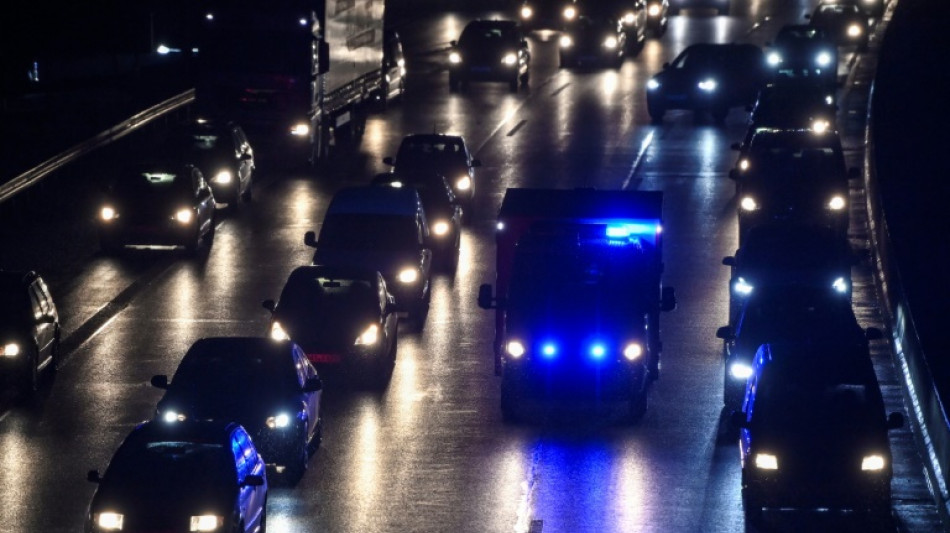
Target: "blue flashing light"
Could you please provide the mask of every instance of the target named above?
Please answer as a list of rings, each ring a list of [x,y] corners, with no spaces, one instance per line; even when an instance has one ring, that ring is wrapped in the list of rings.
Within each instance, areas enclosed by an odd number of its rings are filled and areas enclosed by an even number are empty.
[[[606,354],[606,347],[601,343],[594,343],[590,349],[590,354],[593,359],[599,360],[603,358]]]
[[[661,225],[654,223],[635,222],[633,223],[627,222],[625,223],[608,223],[606,230],[606,236],[610,239],[622,239],[640,236],[654,236],[661,232]]]
[[[554,358],[557,354],[557,347],[553,342],[544,343],[541,349],[541,353],[547,358],[550,359]]]

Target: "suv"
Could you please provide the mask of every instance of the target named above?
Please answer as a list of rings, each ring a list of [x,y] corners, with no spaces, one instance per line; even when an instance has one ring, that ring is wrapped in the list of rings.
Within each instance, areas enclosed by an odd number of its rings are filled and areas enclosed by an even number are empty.
[[[508,82],[511,92],[517,92],[519,84],[527,86],[529,79],[529,67],[531,57],[527,41],[518,23],[514,21],[504,20],[476,20],[467,24],[458,40],[451,42],[452,49],[449,56],[449,86],[451,91],[455,91],[473,81],[497,81]]]
[[[316,248],[312,264],[341,267],[355,267],[377,271],[383,275],[399,309],[407,312],[419,327],[424,323],[430,297],[430,280],[433,258],[426,215],[419,195],[416,189],[373,186],[360,186],[341,189],[333,197],[325,215],[318,239],[315,232],[310,231],[305,234],[305,245]]]
[[[0,370],[4,377],[15,382],[24,393],[31,394],[38,389],[41,371],[54,369],[59,355],[61,328],[57,310],[47,286],[41,276],[34,272],[18,272],[0,271]]]

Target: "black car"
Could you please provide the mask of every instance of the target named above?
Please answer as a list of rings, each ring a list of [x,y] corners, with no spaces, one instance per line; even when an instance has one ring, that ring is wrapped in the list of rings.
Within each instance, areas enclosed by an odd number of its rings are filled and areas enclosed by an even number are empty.
[[[835,91],[820,80],[811,78],[789,78],[770,83],[763,88],[751,110],[747,132],[742,144],[749,144],[756,133],[763,130],[810,130],[816,133],[821,133],[837,131]]]
[[[386,27],[384,34],[383,57],[382,61],[383,69],[383,78],[380,92],[377,96],[381,108],[385,108],[389,102],[401,97],[405,93],[406,87],[406,64],[401,40],[397,31]]]
[[[887,430],[903,427],[903,414],[896,412],[886,416],[882,395],[870,357],[863,351],[853,351],[849,346],[790,342],[765,344],[758,350],[746,390],[742,411],[734,413],[732,419],[740,428],[740,448],[743,505],[746,515],[753,523],[760,519],[764,508],[846,511],[865,514],[873,527],[890,518],[891,500],[892,459]]]
[[[785,25],[780,29],[771,45],[771,50],[765,55],[768,64],[778,78],[819,78],[826,86],[826,91],[834,92],[837,84],[838,52],[835,42],[827,36],[823,30],[813,25]]]
[[[411,187],[417,190],[422,201],[430,230],[430,243],[437,259],[445,269],[454,272],[458,262],[460,245],[463,211],[444,175],[433,172],[418,171],[414,172],[398,173],[393,172],[379,174],[372,181],[373,185],[396,187]]]
[[[0,270],[0,372],[5,381],[27,393],[33,393],[38,389],[42,371],[54,369],[59,355],[61,329],[57,309],[47,286],[42,277],[34,272],[16,272]]]
[[[849,211],[850,201],[848,180],[858,176],[857,168],[846,170],[839,134],[835,132],[820,133],[809,130],[762,130],[754,134],[749,144],[744,146],[733,145],[740,153],[736,166],[728,175],[737,182],[738,197],[739,239],[741,247],[748,229],[759,224],[776,221],[827,225],[835,229],[842,237],[846,237],[849,224]]]
[[[642,0],[577,0],[576,5],[576,16],[571,20],[566,22],[564,30],[568,30],[585,16],[592,19],[617,19],[626,37],[626,52],[636,56],[642,49],[646,39],[648,28],[648,18],[646,2]]]
[[[393,166],[393,172],[400,174],[408,174],[418,172],[429,172],[443,175],[448,181],[456,198],[464,204],[470,214],[473,207],[473,200],[476,184],[475,168],[481,166],[481,161],[473,157],[462,136],[437,133],[411,134],[404,137],[398,150],[396,157],[385,157],[382,162]]]
[[[621,21],[609,14],[584,14],[579,16],[564,28],[559,39],[559,62],[560,68],[591,65],[604,65],[618,68],[622,65],[627,47],[627,36]]]
[[[188,421],[171,424],[161,421],[150,421],[137,426],[125,439],[113,456],[103,476],[96,470],[89,471],[87,480],[99,484],[86,514],[85,533],[123,531],[221,531],[251,533],[264,530],[268,489],[265,465],[250,435],[238,424],[230,422]]]
[[[242,127],[234,122],[205,119],[198,119],[180,127],[173,132],[169,142],[176,155],[193,164],[200,169],[210,185],[216,201],[227,205],[232,209],[237,209],[241,200],[250,201],[252,194],[251,184],[255,167],[254,151]]]
[[[529,31],[543,29],[560,30],[566,22],[576,16],[576,0],[523,0],[519,8],[519,19],[522,27]]]
[[[300,344],[310,362],[322,365],[339,365],[361,372],[368,372],[375,378],[383,380],[390,374],[396,357],[398,318],[393,297],[389,292],[383,276],[377,272],[361,269],[318,266],[297,267],[290,275],[277,302],[266,300],[262,305],[273,313],[269,335],[275,339],[291,339]]]
[[[859,50],[867,49],[869,33],[868,15],[855,3],[844,2],[824,3],[819,4],[808,18],[811,25],[823,31],[837,46],[857,46]]]
[[[669,0],[671,14],[681,14],[683,10],[689,10],[691,13],[695,11],[713,11],[718,15],[728,15],[730,10],[731,0]]]
[[[98,212],[98,227],[100,246],[104,252],[112,253],[127,245],[150,246],[184,246],[189,252],[196,252],[203,240],[209,249],[214,237],[215,198],[201,171],[193,165],[165,161],[128,166],[110,184]]]
[[[856,259],[847,240],[828,227],[802,224],[770,223],[751,228],[736,255],[723,258],[723,264],[731,268],[730,283],[730,322],[748,298],[754,291],[771,286],[812,287],[821,289],[850,298],[852,289],[851,268]]]
[[[457,41],[451,41],[452,48],[449,55],[449,89],[455,91],[473,81],[495,81],[508,82],[511,92],[517,92],[519,84],[527,86],[529,79],[530,53],[528,43],[518,23],[510,20],[475,20],[466,25]]]
[[[654,122],[661,122],[667,110],[690,110],[694,112],[709,112],[717,122],[723,121],[732,107],[748,105],[753,103],[760,89],[768,80],[768,73],[762,49],[752,44],[695,44],[686,48],[670,63],[664,64],[663,71],[653,76],[647,83],[647,103],[650,116]]]
[[[823,288],[784,285],[761,287],[747,297],[734,325],[720,327],[717,331],[717,337],[723,340],[723,401],[727,408],[737,408],[742,400],[747,379],[752,374],[752,364],[757,348],[764,343],[786,341],[805,341],[848,346],[869,356],[868,341],[882,338],[882,332],[874,328],[862,329],[856,319],[849,298],[834,294]]]
[[[193,344],[182,359],[170,383],[166,375],[155,375],[151,381],[153,386],[166,390],[156,409],[156,421],[172,425],[191,420],[235,421],[246,429],[266,463],[294,482],[304,474],[311,452],[319,446],[322,426],[320,403],[322,384],[315,370],[299,347],[292,342],[252,337],[218,337],[201,339]]]
[[[670,11],[670,7],[669,0],[647,0],[646,4],[647,20],[647,29],[651,32],[653,36],[661,36],[665,33],[668,26]]]

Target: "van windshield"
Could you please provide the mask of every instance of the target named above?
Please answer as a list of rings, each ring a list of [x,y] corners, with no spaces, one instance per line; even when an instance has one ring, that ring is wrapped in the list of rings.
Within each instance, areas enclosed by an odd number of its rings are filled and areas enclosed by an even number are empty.
[[[402,215],[339,214],[333,214],[325,217],[319,238],[320,248],[359,250],[416,250],[420,245],[420,235],[413,217]]]

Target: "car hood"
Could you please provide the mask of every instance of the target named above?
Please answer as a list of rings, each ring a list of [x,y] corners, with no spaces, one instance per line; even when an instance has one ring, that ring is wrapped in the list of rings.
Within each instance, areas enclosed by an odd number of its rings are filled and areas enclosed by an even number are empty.
[[[416,251],[394,250],[355,250],[318,248],[313,257],[313,264],[318,265],[355,267],[376,270],[383,274],[387,282],[391,282],[400,269],[410,267],[418,267],[420,263],[420,254]]]
[[[337,310],[329,310],[312,314],[291,313],[278,308],[274,317],[279,321],[290,336],[297,343],[308,353],[342,353],[352,348],[357,337],[373,323],[379,324],[378,317],[369,316],[365,313],[344,313]]]
[[[125,528],[131,530],[154,530],[187,531],[190,516],[217,512],[227,518],[233,513],[237,492],[237,486],[223,487],[218,484],[196,483],[194,476],[179,476],[174,472],[167,472],[155,479],[142,479],[132,483],[114,483],[107,480],[100,484],[90,508],[92,513],[109,510],[125,514]]]
[[[251,390],[215,391],[170,388],[158,404],[157,408],[159,412],[171,409],[184,414],[190,419],[231,420],[238,422],[253,435],[264,425],[266,418],[291,408],[295,411],[299,409],[293,397],[284,392],[264,392]]]

